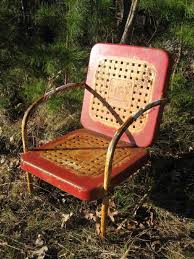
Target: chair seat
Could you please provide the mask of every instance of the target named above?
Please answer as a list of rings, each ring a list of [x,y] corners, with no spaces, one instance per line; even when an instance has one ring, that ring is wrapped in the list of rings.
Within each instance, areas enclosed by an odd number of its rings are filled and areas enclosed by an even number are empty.
[[[111,139],[108,137],[98,133],[84,129],[80,129],[66,135],[32,150],[22,154],[21,168],[31,173],[45,181],[57,187],[62,190],[67,192],[82,200],[92,200],[101,198],[103,195],[103,186],[106,152]],[[111,179],[111,186],[117,185],[128,177],[148,160],[148,152],[146,148],[141,148],[131,147],[126,143],[121,140],[118,144],[114,155]]]

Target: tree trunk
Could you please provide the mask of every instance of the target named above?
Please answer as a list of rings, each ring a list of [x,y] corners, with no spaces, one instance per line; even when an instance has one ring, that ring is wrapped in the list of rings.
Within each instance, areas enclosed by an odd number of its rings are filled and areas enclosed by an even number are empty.
[[[116,0],[115,3],[116,12],[117,24],[117,30],[118,40],[119,42],[123,34],[125,26],[130,9],[132,0]]]
[[[130,12],[129,10],[128,15],[124,30],[122,37],[120,41],[120,43],[130,43],[130,40],[133,27],[133,22],[136,14],[139,1],[140,0],[132,0],[131,6],[130,8]]]

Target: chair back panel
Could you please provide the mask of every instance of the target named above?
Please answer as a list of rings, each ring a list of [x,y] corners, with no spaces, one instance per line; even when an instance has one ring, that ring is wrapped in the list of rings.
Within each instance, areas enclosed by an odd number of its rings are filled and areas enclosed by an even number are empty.
[[[150,102],[163,97],[167,78],[168,61],[168,57],[164,51],[156,49],[112,44],[98,44],[93,47],[91,53],[87,79],[86,83],[97,93],[93,95],[86,90],[85,93],[81,120],[84,127],[112,137],[116,129],[131,115]],[[152,143],[158,126],[162,108],[157,107],[146,113],[130,126],[127,133],[123,135],[122,139],[128,142],[132,145],[141,146],[148,146]]]

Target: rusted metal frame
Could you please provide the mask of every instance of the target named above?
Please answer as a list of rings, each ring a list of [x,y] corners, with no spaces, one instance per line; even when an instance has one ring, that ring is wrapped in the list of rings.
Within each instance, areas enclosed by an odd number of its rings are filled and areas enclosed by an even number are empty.
[[[81,87],[85,87],[85,82],[80,82],[82,83],[70,83],[57,87],[57,88],[50,91],[33,103],[32,103],[26,111],[23,117],[22,122],[22,137],[23,151],[24,153],[28,151],[28,146],[27,131],[27,127],[28,121],[30,117],[38,106],[49,99],[52,96],[60,92],[72,89],[73,88]],[[29,193],[31,193],[33,188],[32,183],[32,176],[31,174],[27,172],[27,188]]]
[[[104,187],[105,195],[102,202],[101,217],[101,229],[100,234],[102,239],[104,239],[105,235],[106,225],[106,219],[108,211],[109,201],[108,194],[110,182],[110,178],[112,169],[112,163],[116,146],[121,137],[131,124],[146,111],[154,107],[165,103],[167,99],[161,99],[150,103],[143,108],[142,108],[137,112],[133,115],[128,118],[123,124],[115,133],[110,143],[109,144],[106,156],[105,166],[104,177]]]

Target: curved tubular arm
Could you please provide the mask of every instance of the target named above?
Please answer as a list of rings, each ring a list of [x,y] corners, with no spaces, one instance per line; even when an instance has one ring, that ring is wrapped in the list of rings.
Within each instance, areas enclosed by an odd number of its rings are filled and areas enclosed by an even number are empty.
[[[22,122],[22,138],[23,148],[23,152],[27,152],[28,150],[28,146],[27,148],[28,143],[27,136],[27,124],[30,117],[37,107],[40,104],[46,101],[52,96],[59,92],[65,91],[73,88],[82,87],[84,88],[85,86],[85,82],[81,82],[79,83],[69,83],[58,87],[48,92],[33,103],[32,103],[26,111],[23,117]]]
[[[117,144],[123,134],[133,122],[145,112],[150,109],[154,107],[165,103],[166,101],[166,99],[159,99],[161,100],[157,100],[150,103],[143,108],[142,108],[137,112],[133,115],[128,118],[123,124],[115,133],[110,143],[109,144],[106,156],[105,166],[104,179],[104,190],[107,192],[109,188],[111,171],[112,171],[112,163],[114,154],[116,147]]]

